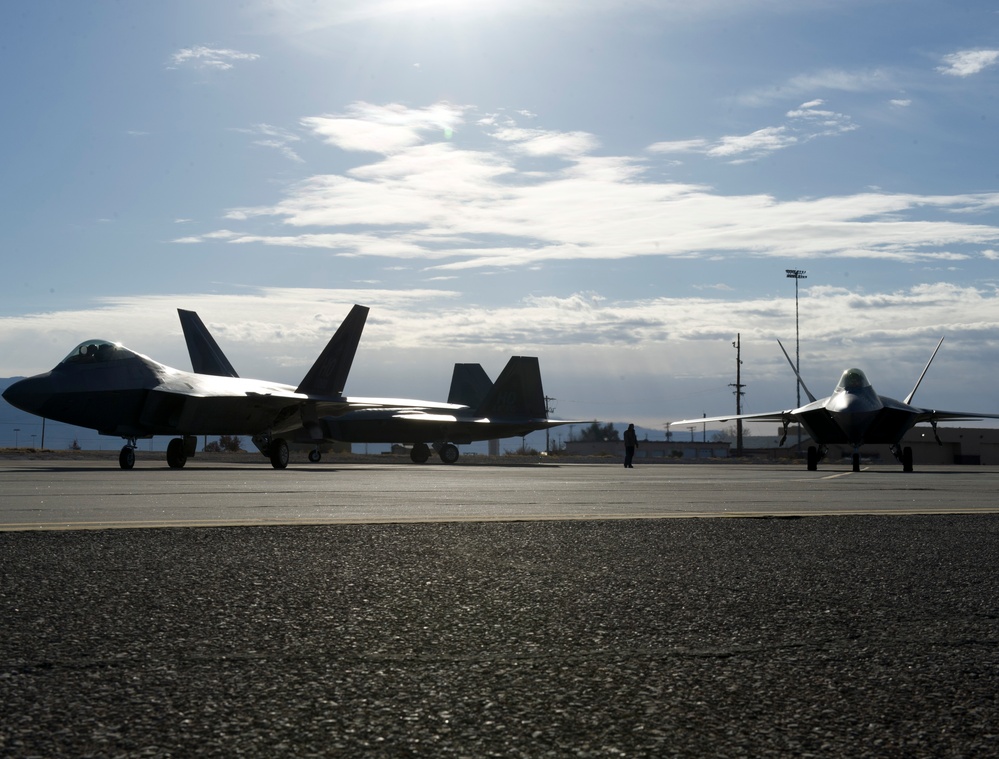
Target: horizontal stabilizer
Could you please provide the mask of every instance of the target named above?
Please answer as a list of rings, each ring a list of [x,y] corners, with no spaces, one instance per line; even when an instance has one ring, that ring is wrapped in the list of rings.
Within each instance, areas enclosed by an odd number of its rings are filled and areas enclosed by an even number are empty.
[[[369,309],[360,305],[354,305],[351,310],[312,367],[303,379],[296,392],[313,396],[333,397],[341,396],[357,349]]]
[[[188,348],[193,370],[196,374],[202,374],[227,377],[238,377],[238,375],[196,312],[178,308],[178,312]]]

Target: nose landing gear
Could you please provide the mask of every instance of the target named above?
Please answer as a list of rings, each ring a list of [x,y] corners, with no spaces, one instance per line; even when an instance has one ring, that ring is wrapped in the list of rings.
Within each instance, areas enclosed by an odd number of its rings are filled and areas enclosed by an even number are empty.
[[[136,438],[128,438],[126,443],[119,452],[119,467],[124,470],[129,470],[133,468],[135,463],[135,458]]]

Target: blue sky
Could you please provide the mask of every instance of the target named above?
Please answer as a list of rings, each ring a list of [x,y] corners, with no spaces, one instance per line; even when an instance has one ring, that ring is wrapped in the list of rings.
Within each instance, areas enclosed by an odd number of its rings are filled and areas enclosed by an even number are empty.
[[[794,286],[784,269],[806,269],[800,288],[802,374],[814,393],[827,395],[846,366],[861,366],[882,394],[905,397],[940,335],[948,337],[915,401],[953,410],[998,411],[999,282],[999,13],[990,2],[738,0],[595,2],[404,0],[342,2],[9,2],[0,6],[0,86],[4,104],[0,231],[0,377],[47,371],[83,338],[110,338],[173,366],[189,368],[176,308],[197,309],[242,375],[297,383],[355,301],[372,309],[347,392],[444,399],[453,361],[478,361],[495,377],[511,354],[538,355],[557,416],[662,426],[666,420],[734,409],[735,336],[741,334],[746,411],[768,411],[793,406],[795,384],[775,340],[794,341]]]

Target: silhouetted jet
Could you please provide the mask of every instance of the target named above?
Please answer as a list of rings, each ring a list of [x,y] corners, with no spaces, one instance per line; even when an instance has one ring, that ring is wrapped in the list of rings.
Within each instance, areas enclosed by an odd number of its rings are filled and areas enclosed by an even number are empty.
[[[447,403],[399,398],[374,398],[346,397],[353,408],[343,413],[320,416],[311,428],[285,432],[288,442],[312,446],[309,459],[315,463],[321,459],[320,445],[325,442],[370,443],[399,443],[411,446],[411,458],[416,464],[428,461],[431,445],[444,463],[455,463],[459,457],[458,444],[526,435],[531,432],[578,421],[548,419],[538,358],[516,356],[511,358],[494,385],[479,364],[455,364]],[[195,372],[236,377],[236,372],[195,312],[178,310]]]
[[[810,402],[803,406],[782,411],[681,420],[669,423],[679,425],[709,422],[725,422],[733,420],[769,420],[783,422],[783,430],[780,445],[785,443],[789,424],[798,422],[816,444],[807,449],[807,469],[816,470],[820,459],[825,455],[827,445],[845,444],[853,447],[852,461],[853,471],[860,470],[860,448],[865,445],[887,444],[906,472],[913,471],[912,451],[910,447],[901,447],[902,437],[917,424],[930,422],[937,442],[936,424],[941,421],[978,420],[985,418],[999,418],[999,414],[947,411],[910,406],[913,397],[943,341],[942,337],[913,388],[902,402],[876,393],[862,370],[855,368],[846,368],[830,397],[818,399],[808,390],[782,344],[781,348]]]
[[[178,435],[167,446],[168,465],[180,469],[196,451],[196,435],[251,435],[276,469],[288,466],[287,432],[319,434],[318,420],[344,413],[355,407],[342,393],[369,309],[356,304],[298,387],[237,377],[234,371],[217,376],[174,369],[108,340],[86,340],[49,372],[15,382],[2,395],[15,407],[39,416],[95,430],[101,434],[120,436],[127,441],[118,458],[122,469],[134,467],[136,439],[162,435]]]

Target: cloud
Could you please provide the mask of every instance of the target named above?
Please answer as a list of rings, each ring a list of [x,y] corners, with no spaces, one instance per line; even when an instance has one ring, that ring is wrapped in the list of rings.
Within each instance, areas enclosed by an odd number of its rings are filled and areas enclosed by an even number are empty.
[[[203,69],[220,70],[229,70],[233,68],[235,62],[257,60],[260,56],[253,53],[245,53],[230,49],[222,49],[205,46],[196,46],[188,48],[183,48],[172,55],[170,60],[172,64],[167,68],[177,68],[186,66]]]
[[[565,157],[580,156],[590,153],[598,147],[599,143],[593,135],[583,132],[558,132],[543,130],[507,127],[497,130],[491,134],[495,139],[512,144],[517,151],[532,156],[561,156]]]
[[[239,128],[234,131],[254,136],[253,144],[262,147],[273,148],[289,159],[297,163],[304,163],[303,159],[299,156],[291,144],[301,141],[301,137],[292,132],[266,124],[260,124],[248,129]]]
[[[341,173],[316,174],[283,188],[283,197],[268,205],[230,208],[225,215],[229,227],[188,234],[175,241],[188,244],[215,242],[307,249],[336,256],[414,262],[431,272],[544,265],[545,261],[606,260],[652,256],[662,258],[726,257],[829,258],[907,261],[960,261],[999,245],[999,226],[974,221],[999,207],[999,193],[935,196],[867,192],[835,197],[782,200],[765,194],[723,195],[704,186],[649,179],[649,157],[598,155],[599,141],[588,133],[566,132],[464,122],[472,108],[441,103],[424,109],[362,104],[349,108],[349,117],[333,116],[305,119],[314,136],[337,150],[365,149],[373,157]],[[813,99],[787,113],[787,124],[713,142],[689,141],[682,148],[731,161],[749,160],[825,135],[838,135],[856,128],[849,119]],[[440,125],[449,123],[464,130],[461,141],[446,140]],[[671,148],[652,146],[651,154]]]
[[[874,69],[855,71],[850,71],[839,69],[824,69],[818,71],[799,74],[777,85],[751,90],[740,95],[735,99],[742,105],[758,107],[781,101],[785,101],[813,93],[826,91],[856,93],[885,91],[896,89],[893,75],[885,69]]]
[[[345,114],[302,118],[302,125],[329,144],[348,151],[363,151],[388,155],[422,143],[430,134],[446,140],[463,123],[465,108],[442,103],[423,109],[412,109],[396,104],[381,106],[362,102],[351,105]]]
[[[83,338],[109,338],[179,369],[191,366],[175,309],[197,310],[240,375],[296,384],[355,302],[372,308],[347,388],[351,395],[413,397],[443,400],[454,361],[480,361],[494,378],[511,354],[540,356],[546,392],[558,398],[562,418],[645,419],[652,424],[690,415],[690,392],[703,393],[707,412],[730,402],[734,331],[742,333],[743,380],[748,383],[750,409],[761,411],[783,408],[795,387],[775,340],[793,337],[796,310],[793,296],[655,297],[614,300],[592,290],[560,296],[524,296],[520,301],[489,307],[463,301],[460,291],[437,287],[391,290],[372,287],[339,288],[242,288],[241,294],[150,294],[98,299],[84,309],[0,317],[0,377],[47,371]],[[951,373],[981,376],[981,397],[991,398],[990,380],[999,367],[999,297],[995,289],[932,283],[899,290],[865,292],[806,282],[800,293],[803,374],[814,392],[830,389],[845,365],[865,366],[880,392],[901,396],[909,390],[940,334],[947,334],[947,350],[921,392],[926,403],[934,402],[933,385]]]
[[[976,49],[956,52],[943,56],[943,65],[936,70],[946,75],[964,77],[975,75],[990,67],[999,63],[999,50],[985,49]]]
[[[733,163],[742,163],[762,158],[774,152],[795,146],[819,137],[829,137],[844,134],[857,128],[849,116],[822,108],[824,100],[815,99],[785,113],[788,122],[779,126],[765,127],[745,135],[731,135],[712,140],[701,138],[677,141],[667,141],[655,143],[648,148],[650,152],[659,154],[682,153],[695,153],[714,158],[724,158]]]
[[[767,127],[746,135],[722,137],[718,142],[705,151],[707,155],[714,157],[750,156],[754,158],[797,144],[798,140],[794,135],[788,133],[788,127]]]

